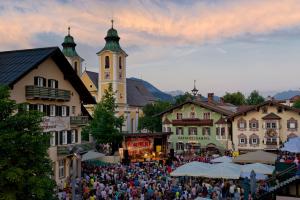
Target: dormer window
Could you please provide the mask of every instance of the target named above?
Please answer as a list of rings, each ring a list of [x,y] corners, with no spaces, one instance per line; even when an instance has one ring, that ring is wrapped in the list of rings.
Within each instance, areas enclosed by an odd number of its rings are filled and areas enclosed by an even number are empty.
[[[177,113],[177,119],[180,119],[178,120],[182,119],[182,113]]]
[[[108,69],[110,67],[110,63],[109,56],[105,56],[105,69]]]

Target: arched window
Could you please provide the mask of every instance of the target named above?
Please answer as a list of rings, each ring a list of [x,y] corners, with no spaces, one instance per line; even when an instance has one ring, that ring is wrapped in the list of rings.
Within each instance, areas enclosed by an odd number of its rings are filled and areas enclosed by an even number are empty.
[[[109,56],[105,56],[105,68],[109,68],[110,66]]]
[[[74,64],[74,69],[77,74],[78,69],[77,66],[77,61],[75,61]]]
[[[119,60],[119,69],[122,69],[122,59],[120,55]]]

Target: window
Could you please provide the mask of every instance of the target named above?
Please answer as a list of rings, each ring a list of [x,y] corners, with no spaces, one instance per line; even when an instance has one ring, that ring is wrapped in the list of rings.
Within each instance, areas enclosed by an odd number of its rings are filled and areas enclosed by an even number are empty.
[[[46,79],[42,77],[34,77],[34,85],[37,86],[42,87],[46,87]]]
[[[40,104],[37,105],[37,109],[39,112],[43,112],[43,109],[44,105]]]
[[[257,138],[252,138],[252,144],[257,144]]]
[[[275,129],[276,129],[276,123],[274,121],[272,124],[272,128]]]
[[[246,143],[245,140],[246,142],[245,138],[240,138],[239,143],[241,144],[245,144]]]
[[[167,132],[171,132],[171,127],[167,127]]]
[[[290,129],[295,129],[293,130],[297,129],[297,120],[294,119],[294,118],[290,118],[292,119],[287,120],[287,128]]]
[[[50,146],[55,146],[55,138],[56,140],[55,136],[55,132],[50,132],[50,137],[51,135],[50,142]]]
[[[109,56],[105,56],[105,67],[107,70],[110,66],[110,63]]]
[[[184,144],[182,143],[176,143],[176,150],[184,150]]]
[[[59,178],[63,178],[65,175],[65,164],[64,160],[59,160]]]
[[[53,79],[49,79],[48,82],[48,87],[51,88],[58,88],[58,81]]]
[[[119,57],[119,69],[122,69],[122,59],[123,58]]]
[[[75,143],[75,140],[76,130],[72,130],[71,135],[71,143]]]
[[[76,65],[78,65],[76,60],[74,63],[74,69],[77,74],[78,70],[78,66]]]
[[[210,128],[208,127],[203,127],[202,132],[203,136],[209,136],[210,134]]]
[[[221,130],[221,136],[224,140],[225,136],[225,127],[222,127]]]
[[[195,112],[191,112],[190,114],[190,118],[195,118]]]
[[[61,106],[62,112],[62,116],[67,116],[67,107],[65,106]]]
[[[177,113],[177,119],[182,119],[182,113]]]
[[[290,122],[289,125],[290,130],[291,129],[295,129],[296,127],[296,126],[295,122]]]
[[[256,121],[251,121],[249,124],[250,129],[257,129],[258,127],[258,122]]]
[[[176,130],[176,135],[183,135],[183,128],[181,127],[177,127]]]
[[[50,116],[56,116],[56,106],[54,105],[50,105]]]
[[[62,131],[62,144],[67,144],[67,131]]]
[[[210,113],[208,112],[209,113],[204,113],[203,116],[204,119],[210,119]]]
[[[197,135],[197,128],[195,127],[190,127],[189,130],[189,135]]]
[[[239,127],[240,129],[244,129],[246,126],[245,127],[245,123],[246,122],[242,121],[240,122],[239,123]]]
[[[109,72],[105,72],[104,74],[105,78],[104,76],[105,79],[110,79],[110,73]]]
[[[72,106],[72,114],[75,115],[76,111],[76,107],[74,106]]]

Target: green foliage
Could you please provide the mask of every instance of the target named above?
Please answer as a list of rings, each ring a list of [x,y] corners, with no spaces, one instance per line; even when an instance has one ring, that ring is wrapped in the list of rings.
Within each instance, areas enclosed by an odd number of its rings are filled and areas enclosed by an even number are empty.
[[[34,200],[53,199],[55,183],[50,177],[52,171],[51,166],[51,161],[49,160],[47,151],[49,146],[50,134],[43,134],[40,125],[42,115],[38,112],[26,111],[25,105],[19,105],[14,101],[9,99],[9,92],[8,87],[0,86],[0,199],[9,199],[13,200],[18,199],[32,199]]]
[[[185,102],[190,99],[191,100],[195,97],[191,94],[187,92],[186,92],[182,95],[180,95],[175,98],[175,102],[174,105],[178,105]]]
[[[293,107],[296,108],[300,109],[300,99],[298,99],[293,103]]]
[[[250,94],[246,100],[246,103],[249,105],[257,105],[264,102],[265,101],[264,97],[261,96],[257,90],[253,90]]]
[[[162,130],[162,125],[161,116],[156,115],[164,111],[172,105],[169,102],[159,101],[152,104],[147,104],[143,109],[143,117],[140,118],[139,121],[138,129],[140,130],[145,129],[149,130],[151,132],[161,132]]]
[[[94,111],[93,118],[88,125],[84,129],[82,133],[86,135],[91,134],[98,144],[104,144],[109,143],[112,148],[112,154],[117,149],[123,138],[121,134],[121,130],[122,126],[124,120],[123,117],[115,117],[115,111],[117,107],[115,103],[115,99],[114,94],[115,94],[112,89],[112,85],[110,83],[108,90],[106,90],[101,100],[96,106]]]
[[[246,104],[245,96],[240,92],[238,91],[239,92],[230,93],[226,92],[226,93],[223,97],[223,98],[226,103],[230,103],[237,106]]]

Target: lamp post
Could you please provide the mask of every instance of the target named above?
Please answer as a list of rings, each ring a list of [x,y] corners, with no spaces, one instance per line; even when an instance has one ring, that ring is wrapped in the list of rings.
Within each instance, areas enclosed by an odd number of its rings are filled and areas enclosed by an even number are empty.
[[[196,80],[194,80],[194,87],[191,91],[195,98],[197,94],[198,93],[198,89],[196,89],[195,82],[196,84]]]

